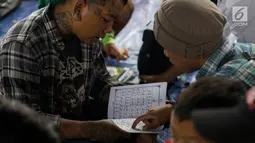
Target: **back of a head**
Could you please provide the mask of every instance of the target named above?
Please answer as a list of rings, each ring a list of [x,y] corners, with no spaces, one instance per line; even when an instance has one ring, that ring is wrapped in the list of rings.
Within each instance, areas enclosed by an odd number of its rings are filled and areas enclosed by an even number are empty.
[[[179,99],[175,107],[175,115],[177,115],[181,121],[183,120],[187,120],[191,119],[191,115],[193,110],[197,109],[216,108],[227,107],[236,105],[238,103],[239,97],[245,94],[246,90],[244,86],[241,82],[232,80],[222,77],[205,77],[198,80],[185,89],[181,94]]]
[[[59,143],[59,141],[58,134],[55,132],[51,123],[46,121],[39,116],[37,112],[36,112],[24,105],[19,102],[15,101],[12,101],[2,98],[0,100],[0,142],[7,143],[22,143],[20,142],[29,143]]]
[[[214,50],[218,48],[219,43],[223,42],[223,29],[226,22],[226,18],[220,11],[214,3],[209,0],[163,0],[161,6],[155,15],[154,30],[155,37],[159,44],[170,52],[178,56],[186,58],[199,58],[209,56]]]

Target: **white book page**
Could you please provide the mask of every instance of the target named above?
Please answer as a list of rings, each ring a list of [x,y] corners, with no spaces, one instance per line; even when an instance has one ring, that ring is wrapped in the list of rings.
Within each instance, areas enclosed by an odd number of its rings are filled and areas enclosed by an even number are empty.
[[[135,120],[134,118],[132,119],[112,119],[112,120],[118,127],[127,132],[132,133],[142,133],[147,134],[145,133],[150,134],[157,134],[161,132],[163,128],[164,127],[160,127],[156,129],[147,131],[143,131],[143,127],[145,124],[140,122],[136,127],[134,130],[132,127],[132,125]]]
[[[154,84],[150,84],[130,85],[126,86],[112,87],[111,90],[109,99],[108,114],[108,119],[119,119],[136,118],[141,115],[148,111],[151,107],[163,105],[167,104],[166,103],[166,93],[167,83],[152,83]]]

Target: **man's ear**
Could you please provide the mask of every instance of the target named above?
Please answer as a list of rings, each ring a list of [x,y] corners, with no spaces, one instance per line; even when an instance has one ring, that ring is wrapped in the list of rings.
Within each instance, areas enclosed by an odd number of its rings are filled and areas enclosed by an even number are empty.
[[[84,9],[87,5],[86,1],[84,0],[77,0],[76,4],[75,4],[73,16],[74,16],[74,20],[79,21],[81,21],[81,17],[82,19],[81,15],[83,14],[81,14]]]

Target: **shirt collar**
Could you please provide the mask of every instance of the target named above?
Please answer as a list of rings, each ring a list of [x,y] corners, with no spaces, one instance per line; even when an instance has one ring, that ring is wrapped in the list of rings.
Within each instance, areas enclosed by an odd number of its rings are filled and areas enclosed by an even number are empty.
[[[63,38],[59,29],[56,22],[53,17],[51,13],[52,7],[52,5],[47,5],[49,6],[46,6],[43,12],[43,18],[45,29],[46,27],[47,35],[49,36],[49,40],[50,40],[52,44],[56,45],[58,51],[59,50],[63,50],[65,46],[63,40]]]
[[[211,55],[199,71],[197,77],[195,78],[201,78],[199,77],[207,76],[215,74],[216,71],[224,57],[233,49],[233,44],[230,40],[226,40],[223,45],[219,48],[213,53]]]

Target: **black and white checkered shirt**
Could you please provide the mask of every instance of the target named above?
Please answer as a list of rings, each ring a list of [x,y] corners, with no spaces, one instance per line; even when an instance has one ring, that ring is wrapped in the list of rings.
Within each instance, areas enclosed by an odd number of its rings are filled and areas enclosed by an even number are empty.
[[[0,87],[2,94],[6,97],[20,100],[37,110],[42,112],[44,116],[54,120],[56,124],[58,124],[62,111],[61,106],[65,106],[64,102],[68,102],[70,106],[78,106],[73,104],[78,99],[98,93],[106,87],[110,87],[117,83],[116,80],[111,79],[106,67],[100,44],[99,43],[88,45],[77,43],[76,44],[80,45],[81,57],[81,68],[75,68],[76,72],[72,67],[68,69],[68,65],[63,70],[63,64],[60,59],[61,53],[66,47],[56,23],[52,17],[50,12],[51,8],[48,6],[33,13],[27,18],[19,22],[9,30],[5,37],[2,40],[0,44],[1,49],[0,54]],[[79,92],[79,97],[70,98],[66,96],[65,100],[73,100],[71,101],[61,101],[64,95],[57,96],[56,86],[57,87],[60,81],[65,80],[60,78],[63,77],[68,78],[68,73],[72,81],[70,74],[73,72],[80,73],[79,81],[82,81],[83,92]],[[67,111],[73,112],[73,109],[65,109],[69,107],[63,107],[66,113]],[[97,83],[104,83],[104,85],[94,85]],[[64,77],[62,70],[66,71]],[[98,79],[104,82],[97,82]],[[72,64],[75,60],[71,60]],[[72,91],[78,92],[76,89]]]

